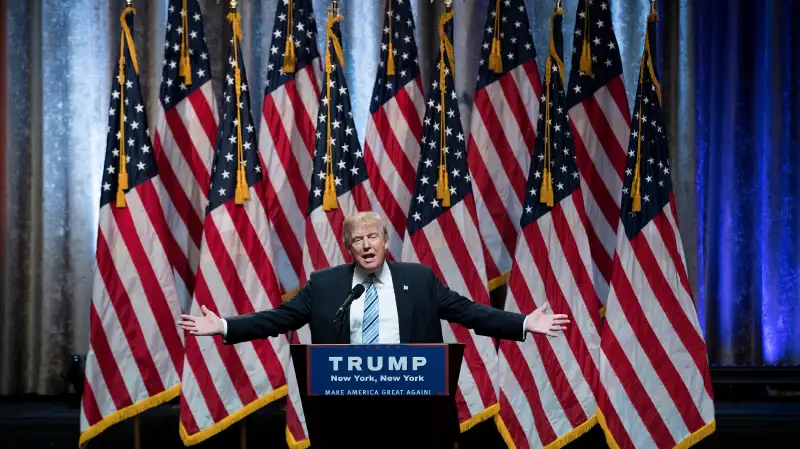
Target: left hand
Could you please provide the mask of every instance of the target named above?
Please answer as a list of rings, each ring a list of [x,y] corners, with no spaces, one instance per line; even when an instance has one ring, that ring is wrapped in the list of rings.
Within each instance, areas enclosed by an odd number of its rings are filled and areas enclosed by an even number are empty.
[[[549,315],[545,313],[549,307],[549,303],[545,302],[542,306],[538,308],[528,316],[526,323],[526,330],[530,332],[543,334],[554,337],[557,336],[558,331],[566,330],[566,326],[570,321],[565,314],[555,314]]]
[[[205,305],[200,308],[204,316],[192,316],[184,314],[181,314],[178,324],[183,330],[187,331],[193,335],[199,336],[220,335],[223,333],[223,329],[222,320],[213,312],[207,309]]]

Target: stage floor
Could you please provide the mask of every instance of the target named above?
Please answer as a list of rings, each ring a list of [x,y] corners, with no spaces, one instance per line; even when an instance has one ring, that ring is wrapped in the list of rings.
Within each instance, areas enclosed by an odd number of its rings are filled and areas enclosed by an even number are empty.
[[[78,440],[78,403],[73,400],[54,400],[50,398],[2,398],[0,402],[0,448],[11,449],[76,448]],[[800,439],[800,402],[717,402],[717,431],[694,448],[700,449],[751,447],[765,446],[766,441],[771,448],[783,438],[795,445]],[[158,448],[163,449],[184,447],[178,435],[178,405],[165,405],[140,415],[141,449]],[[271,449],[286,448],[281,401],[265,407],[249,417],[246,426],[248,448]],[[491,420],[475,427],[463,435],[459,449],[484,449],[505,448]],[[90,443],[87,449],[111,448],[118,449],[133,448],[133,426],[130,420],[113,426]],[[239,425],[235,426],[193,447],[198,449],[241,448]],[[595,449],[607,447],[601,429],[597,426],[592,430],[565,448],[571,449]]]

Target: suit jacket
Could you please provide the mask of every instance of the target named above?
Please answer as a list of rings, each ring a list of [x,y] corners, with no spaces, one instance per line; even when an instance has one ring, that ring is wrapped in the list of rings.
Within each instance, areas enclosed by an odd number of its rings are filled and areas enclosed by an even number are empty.
[[[525,336],[523,325],[525,315],[509,312],[474,302],[443,285],[431,269],[422,264],[385,261],[385,268],[391,269],[398,314],[400,343],[443,343],[441,320],[446,320],[474,330],[477,334],[503,339],[522,341]],[[300,328],[306,324],[310,324],[312,344],[348,344],[350,340],[350,326],[349,307],[343,317],[343,322],[333,322],[334,315],[351,291],[355,265],[351,263],[312,272],[307,282],[292,299],[275,308],[239,316],[227,317],[227,332],[223,342],[230,344],[276,336]]]

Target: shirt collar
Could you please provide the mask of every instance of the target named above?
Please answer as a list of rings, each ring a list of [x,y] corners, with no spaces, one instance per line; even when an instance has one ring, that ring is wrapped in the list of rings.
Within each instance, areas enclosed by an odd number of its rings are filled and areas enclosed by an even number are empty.
[[[377,283],[385,284],[387,280],[387,274],[388,270],[386,261],[384,261],[382,265],[375,272],[375,279]],[[363,270],[356,264],[355,266],[354,277],[357,283],[362,283],[367,282],[369,274]]]

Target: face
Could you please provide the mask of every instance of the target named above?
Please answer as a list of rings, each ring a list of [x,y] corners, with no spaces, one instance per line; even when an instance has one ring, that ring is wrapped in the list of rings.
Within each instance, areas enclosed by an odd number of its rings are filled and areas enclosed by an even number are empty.
[[[380,224],[373,224],[357,223],[353,229],[349,251],[357,265],[366,272],[372,272],[382,266],[388,246],[388,236],[384,236]]]

